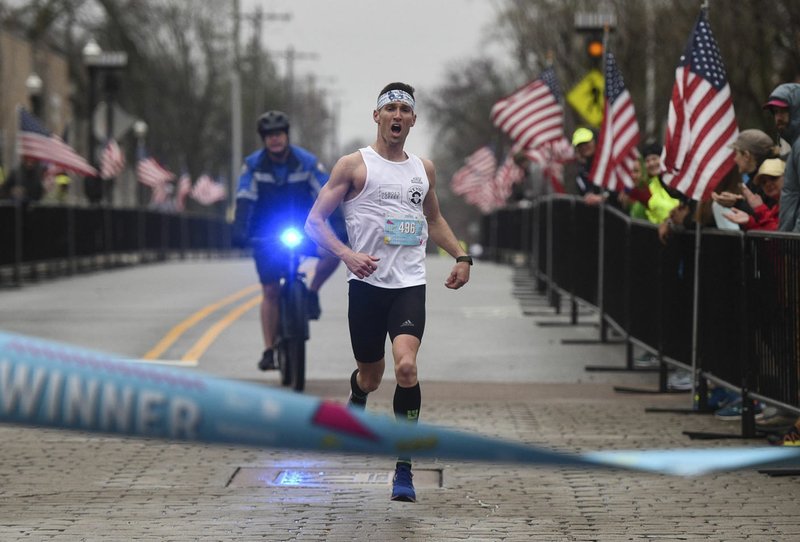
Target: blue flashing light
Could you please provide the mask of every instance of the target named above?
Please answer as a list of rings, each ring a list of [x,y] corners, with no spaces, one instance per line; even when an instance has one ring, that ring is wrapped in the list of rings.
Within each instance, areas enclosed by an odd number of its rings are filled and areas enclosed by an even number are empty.
[[[288,228],[281,233],[280,238],[282,243],[289,248],[294,248],[298,246],[302,241],[303,237],[301,233],[295,228]]]
[[[303,471],[292,471],[290,470],[283,473],[278,477],[277,481],[277,485],[284,486],[303,486],[306,482],[306,478],[304,475]]]

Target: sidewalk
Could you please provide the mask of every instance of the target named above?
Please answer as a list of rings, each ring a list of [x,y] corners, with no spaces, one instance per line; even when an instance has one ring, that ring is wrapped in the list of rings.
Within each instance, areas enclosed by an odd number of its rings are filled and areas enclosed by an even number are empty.
[[[389,502],[391,462],[384,458],[315,454],[104,437],[69,432],[0,426],[3,453],[0,459],[0,540],[269,540],[569,541],[610,540],[798,540],[797,509],[800,493],[798,477],[770,477],[751,470],[690,479],[612,471],[521,468],[515,466],[427,461],[417,463],[418,504]],[[613,384],[655,388],[656,374],[583,373],[585,364],[622,364],[621,345],[562,345],[560,339],[594,337],[595,327],[537,327],[536,321],[553,320],[554,316],[524,317],[512,295],[512,271],[506,267],[479,265],[461,301],[437,285],[429,288],[432,327],[424,342],[423,421],[568,450],[763,445],[763,441],[690,441],[682,430],[739,432],[738,424],[703,416],[643,412],[649,406],[688,407],[689,394],[654,395],[616,394]],[[201,362],[200,369],[254,379],[251,356],[231,350],[226,337]],[[307,393],[342,400],[347,396],[347,381],[340,377],[349,361],[311,366]],[[342,342],[339,316],[330,315],[311,331],[318,348],[332,348]],[[390,413],[393,385],[389,380],[370,400],[370,411]],[[164,277],[176,270],[172,265],[132,271],[132,277],[152,285],[148,272]],[[335,312],[334,298],[342,294],[337,285],[323,295],[323,310]],[[96,288],[106,275],[70,283],[71,288]],[[231,334],[252,335],[253,315]],[[449,263],[433,261],[432,275],[441,275]],[[29,305],[45,292],[28,287]],[[227,272],[242,262],[219,263]],[[146,307],[136,317],[150,317]],[[205,268],[197,264],[198,281]]]

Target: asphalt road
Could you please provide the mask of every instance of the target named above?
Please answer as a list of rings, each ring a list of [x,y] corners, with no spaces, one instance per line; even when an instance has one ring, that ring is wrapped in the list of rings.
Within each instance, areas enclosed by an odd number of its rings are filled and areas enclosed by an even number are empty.
[[[65,342],[140,359],[153,350],[175,327],[184,324],[171,346],[158,354],[157,359],[177,362],[196,349],[202,339],[203,353],[189,356],[199,370],[222,377],[276,381],[274,375],[257,372],[256,364],[263,349],[258,318],[256,273],[249,258],[181,261],[124,268],[108,272],[80,275],[0,291],[0,329]],[[623,364],[622,347],[607,345],[599,349],[562,346],[557,330],[535,326],[512,293],[512,267],[482,262],[473,268],[471,283],[456,292],[443,286],[451,267],[451,260],[433,256],[428,258],[428,319],[419,361],[421,381],[514,383],[535,382],[619,382],[620,375],[590,374],[582,370],[586,364]],[[308,344],[308,377],[309,381],[345,379],[354,367],[346,319],[347,288],[342,265],[321,291],[322,319],[311,324],[311,339]],[[563,331],[562,336],[597,337],[597,329],[590,326]],[[208,337],[215,329],[225,326],[211,341]],[[241,292],[241,296],[225,304],[226,298]],[[195,321],[185,324],[194,315]],[[388,365],[387,378],[392,376]]]

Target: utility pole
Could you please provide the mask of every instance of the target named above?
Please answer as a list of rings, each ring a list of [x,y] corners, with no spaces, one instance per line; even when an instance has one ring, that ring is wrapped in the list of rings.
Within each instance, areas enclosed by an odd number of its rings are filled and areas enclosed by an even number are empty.
[[[295,102],[294,98],[295,86],[295,62],[298,60],[315,60],[319,58],[319,54],[312,52],[299,52],[295,50],[293,46],[289,46],[285,51],[276,51],[271,53],[273,56],[286,58],[287,113],[291,116],[294,112],[294,108]]]
[[[253,64],[255,74],[258,75],[258,60],[256,56],[257,52],[261,47],[262,20],[276,20],[289,21],[292,15],[288,13],[264,13],[260,7],[253,13],[249,14],[241,12],[240,0],[232,0],[232,33],[233,51],[231,83],[231,161],[228,191],[230,195],[230,203],[227,215],[232,218],[234,207],[236,182],[242,162],[242,93],[241,70],[241,23],[242,17],[253,16],[254,34],[253,40],[254,52]],[[261,106],[256,97],[255,107]]]
[[[331,116],[331,144],[330,157],[331,161],[336,160],[340,153],[339,130],[339,126],[341,111],[341,99],[337,98],[333,100]]]
[[[233,0],[233,31],[232,35],[233,47],[233,67],[231,75],[231,164],[228,185],[229,204],[227,214],[229,218],[233,217],[235,201],[235,191],[237,174],[242,162],[242,125],[241,98],[240,31],[240,0]]]
[[[251,53],[250,61],[253,79],[255,82],[260,81],[260,67],[261,69],[260,55],[262,48],[261,37],[263,34],[264,21],[277,21],[288,22],[291,18],[291,13],[287,13],[271,12],[265,13],[262,7],[258,6],[251,14],[242,14],[252,18],[252,28]],[[253,93],[252,108],[258,114],[264,111],[263,93],[257,91]]]
[[[258,6],[255,10],[252,16],[253,33],[250,58],[251,64],[250,68],[253,81],[261,81],[261,64],[260,60],[261,44],[261,37],[263,30],[263,19],[264,15],[262,6]],[[260,114],[264,110],[263,101],[263,93],[256,89],[252,94],[252,109],[256,114]]]
[[[647,32],[647,36],[645,46],[646,70],[645,75],[645,132],[647,140],[656,140],[656,117],[655,94],[655,51],[656,45],[654,36],[654,32]],[[654,8],[651,2],[645,2],[644,5],[646,12],[646,27],[652,30],[655,26]]]

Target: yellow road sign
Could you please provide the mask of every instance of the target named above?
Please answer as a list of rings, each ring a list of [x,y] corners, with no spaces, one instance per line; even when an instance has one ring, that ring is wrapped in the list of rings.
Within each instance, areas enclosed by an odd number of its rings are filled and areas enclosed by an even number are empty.
[[[598,127],[601,125],[604,111],[604,78],[599,70],[594,69],[589,71],[585,77],[570,90],[566,97],[567,101],[591,126]]]

